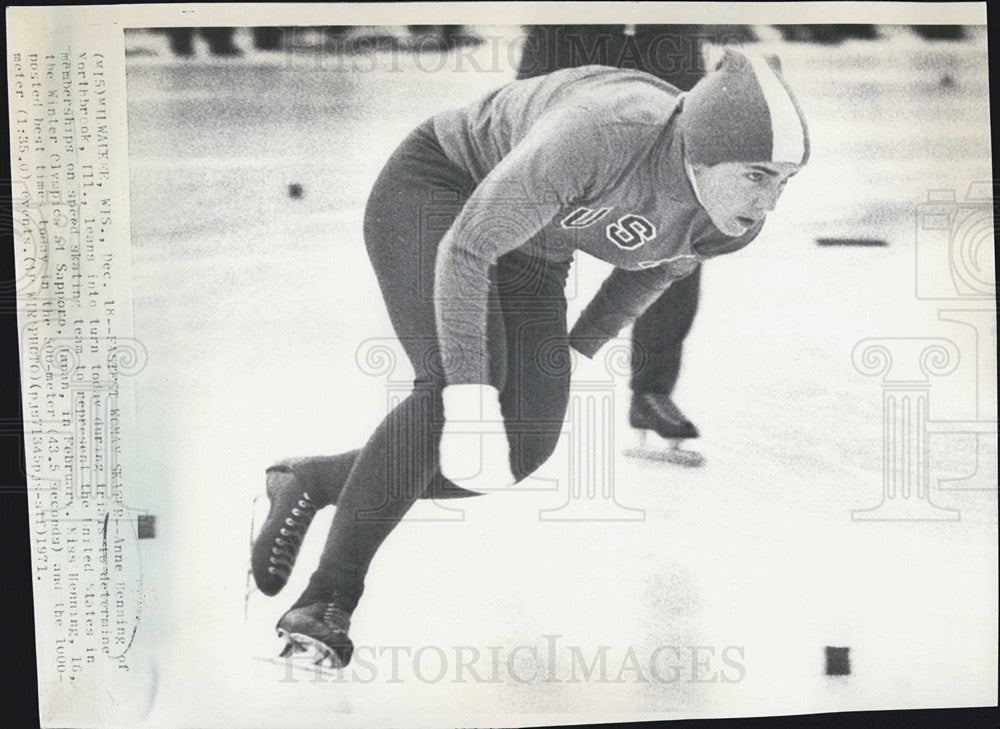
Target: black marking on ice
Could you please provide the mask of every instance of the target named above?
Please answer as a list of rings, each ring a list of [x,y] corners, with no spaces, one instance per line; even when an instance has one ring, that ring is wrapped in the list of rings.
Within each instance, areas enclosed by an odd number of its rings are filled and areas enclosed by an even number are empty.
[[[887,241],[883,239],[869,238],[859,238],[847,237],[843,238],[833,237],[821,237],[816,239],[816,243],[821,246],[847,246],[870,247],[884,247],[888,245]]]
[[[156,535],[156,516],[149,514],[140,514],[137,518],[137,535],[138,539],[153,539]]]
[[[837,647],[825,646],[826,668],[826,675],[831,676],[842,676],[851,674],[849,651],[849,647]]]

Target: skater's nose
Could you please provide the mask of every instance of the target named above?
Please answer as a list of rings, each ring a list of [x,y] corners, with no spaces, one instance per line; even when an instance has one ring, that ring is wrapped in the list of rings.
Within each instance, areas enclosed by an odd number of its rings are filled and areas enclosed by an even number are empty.
[[[754,207],[757,217],[761,217],[775,209],[781,190],[776,184],[758,192],[754,199]]]

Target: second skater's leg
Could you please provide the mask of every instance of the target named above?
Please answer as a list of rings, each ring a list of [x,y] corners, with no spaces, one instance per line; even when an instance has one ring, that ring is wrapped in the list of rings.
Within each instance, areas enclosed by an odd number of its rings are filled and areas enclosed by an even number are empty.
[[[684,341],[691,328],[698,305],[701,269],[700,265],[688,276],[675,282],[636,322],[633,328],[632,397],[629,413],[629,424],[639,432],[640,444],[625,451],[627,455],[666,461],[689,466],[699,466],[704,462],[700,453],[680,448],[682,440],[700,437],[698,430],[674,402],[672,394],[679,375]],[[668,441],[666,447],[648,442],[650,432]]]

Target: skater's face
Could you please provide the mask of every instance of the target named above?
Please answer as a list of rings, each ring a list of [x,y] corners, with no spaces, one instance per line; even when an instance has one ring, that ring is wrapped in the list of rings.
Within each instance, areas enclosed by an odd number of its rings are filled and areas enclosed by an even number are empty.
[[[708,213],[714,225],[723,233],[730,236],[740,236],[759,222],[775,207],[788,179],[799,171],[801,165],[789,162],[763,162],[757,163],[725,162],[710,166],[693,166],[700,201]]]

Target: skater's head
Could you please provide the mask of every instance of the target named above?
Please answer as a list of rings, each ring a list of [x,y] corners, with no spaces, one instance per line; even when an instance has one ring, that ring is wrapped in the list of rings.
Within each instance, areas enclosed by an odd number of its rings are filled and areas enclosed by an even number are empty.
[[[727,49],[719,64],[686,95],[678,123],[683,141],[685,161],[698,198],[716,226],[727,235],[741,235],[762,220],[774,207],[786,183],[809,159],[809,141],[805,119],[791,91],[782,78],[779,60]]]

